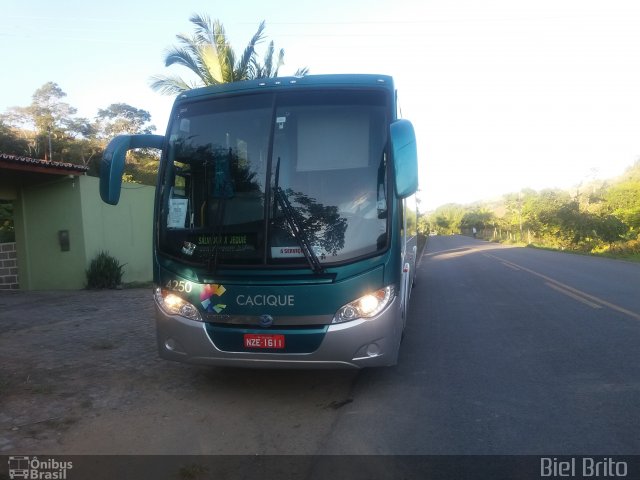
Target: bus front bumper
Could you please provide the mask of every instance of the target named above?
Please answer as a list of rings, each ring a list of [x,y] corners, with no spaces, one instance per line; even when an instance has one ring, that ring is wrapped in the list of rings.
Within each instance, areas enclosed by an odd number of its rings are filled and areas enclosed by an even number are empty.
[[[226,351],[217,347],[209,327],[204,323],[165,313],[156,305],[157,344],[160,357],[170,360],[194,364],[257,368],[356,368],[386,366],[396,365],[402,330],[400,302],[397,296],[384,311],[372,319],[362,319],[327,326],[321,342],[315,350],[307,353],[266,353],[254,350],[248,351]],[[255,333],[256,329],[233,328],[239,335],[244,332]],[[305,335],[299,330],[291,330],[291,336]],[[258,333],[269,334],[271,329],[260,329]],[[286,327],[280,330],[287,337]]]

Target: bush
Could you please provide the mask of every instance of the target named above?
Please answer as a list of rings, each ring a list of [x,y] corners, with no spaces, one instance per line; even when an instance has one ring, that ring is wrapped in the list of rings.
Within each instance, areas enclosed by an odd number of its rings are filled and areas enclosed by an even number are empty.
[[[607,252],[623,256],[632,255],[636,255],[640,254],[640,237],[639,239],[617,242],[609,246],[610,247],[606,250]]]
[[[87,288],[95,289],[108,288],[115,288],[121,285],[121,281],[123,274],[124,264],[119,264],[118,260],[111,256],[106,252],[102,251],[92,260],[89,267],[86,271],[87,283]]]

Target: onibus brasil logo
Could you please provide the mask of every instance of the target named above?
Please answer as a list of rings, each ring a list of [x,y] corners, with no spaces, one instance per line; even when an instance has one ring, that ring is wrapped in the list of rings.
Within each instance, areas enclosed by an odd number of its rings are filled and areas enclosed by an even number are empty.
[[[67,480],[67,471],[73,469],[73,462],[67,461],[60,461],[49,458],[42,460],[37,457],[21,456],[10,456],[8,460],[9,478],[14,479],[52,480]]]
[[[200,295],[201,304],[205,311],[212,312],[214,311],[219,314],[226,308],[226,305],[221,303],[215,303],[217,300],[214,299],[215,296],[220,297],[227,291],[223,285],[213,284],[205,284]]]

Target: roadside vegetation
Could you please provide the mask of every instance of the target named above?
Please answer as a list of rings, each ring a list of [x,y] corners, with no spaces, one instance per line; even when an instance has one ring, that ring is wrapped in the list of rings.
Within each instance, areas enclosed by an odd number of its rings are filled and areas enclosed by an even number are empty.
[[[475,227],[477,237],[485,240],[618,258],[640,261],[640,159],[618,178],[581,185],[573,190],[526,190],[505,195],[499,200],[468,205],[448,204],[420,217],[418,222],[420,230],[446,235],[456,233],[472,235]]]
[[[97,254],[91,261],[88,269],[86,270],[87,288],[92,289],[106,289],[122,288],[122,277],[124,273],[125,264],[120,264],[118,260],[107,252],[103,251]]]

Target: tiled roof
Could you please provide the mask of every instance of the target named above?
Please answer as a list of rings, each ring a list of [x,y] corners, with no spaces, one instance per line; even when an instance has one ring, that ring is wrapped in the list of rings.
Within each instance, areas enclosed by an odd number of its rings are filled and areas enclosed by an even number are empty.
[[[26,157],[0,153],[0,168],[6,168],[30,171],[35,171],[47,173],[56,173],[80,175],[88,171],[88,167],[86,166],[71,163],[41,160]]]

